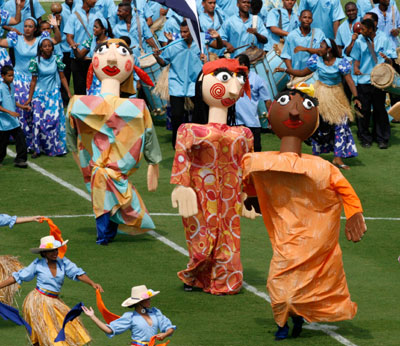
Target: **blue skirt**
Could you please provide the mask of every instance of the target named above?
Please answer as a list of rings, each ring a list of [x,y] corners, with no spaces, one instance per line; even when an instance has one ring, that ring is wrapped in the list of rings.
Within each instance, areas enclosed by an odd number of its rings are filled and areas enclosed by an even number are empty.
[[[339,125],[331,125],[325,122],[321,121],[319,126],[316,132],[312,137],[312,150],[314,155],[319,155],[321,154],[333,152],[335,157],[339,157],[344,158],[354,157],[358,156],[358,154],[354,139],[346,118],[346,121]]]
[[[42,152],[50,156],[66,155],[66,141],[65,118],[62,99],[60,91],[57,87],[56,90],[46,91],[36,88],[33,96],[32,103],[33,118],[32,147],[33,151],[39,154]]]
[[[27,74],[16,70],[14,72],[14,80],[13,82],[15,90],[15,101],[22,105],[28,100],[32,75],[31,73]],[[22,129],[25,135],[26,142],[28,150],[32,150],[33,126],[33,122],[32,111],[23,110],[18,107],[16,107],[17,112],[21,115],[18,118]]]

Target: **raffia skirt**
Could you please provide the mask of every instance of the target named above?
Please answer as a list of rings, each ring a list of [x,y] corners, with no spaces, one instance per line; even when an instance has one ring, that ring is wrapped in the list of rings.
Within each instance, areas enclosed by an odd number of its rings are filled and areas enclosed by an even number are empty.
[[[335,125],[340,125],[345,121],[346,117],[350,120],[354,120],[353,112],[351,107],[345,95],[342,83],[336,85],[330,86],[323,83],[317,80],[314,85],[315,91],[314,97],[318,99],[319,104],[318,108],[321,115],[324,120],[330,124]]]
[[[64,318],[70,309],[61,299],[47,296],[40,293],[35,289],[26,296],[23,306],[23,311],[24,319],[32,326],[32,331],[31,340],[32,344],[39,343],[40,346],[80,346],[89,343],[91,339],[88,332],[83,325],[79,318],[67,323],[65,329],[66,341],[54,343],[54,340],[57,336],[62,326]]]
[[[3,255],[5,256],[0,256],[0,282],[10,277],[12,273],[18,271],[23,268],[23,266],[16,257],[7,255]],[[14,297],[19,288],[19,285],[11,285],[7,287],[0,290],[0,302],[11,306],[14,300]]]

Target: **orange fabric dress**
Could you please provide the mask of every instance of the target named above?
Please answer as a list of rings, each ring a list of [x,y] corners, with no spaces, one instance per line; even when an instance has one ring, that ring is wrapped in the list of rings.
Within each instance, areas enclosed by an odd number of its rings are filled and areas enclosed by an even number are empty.
[[[240,226],[242,171],[240,165],[243,155],[253,150],[253,139],[251,131],[243,126],[233,127],[223,124],[210,123],[205,125],[195,124],[182,124],[178,130],[175,157],[172,170],[171,183],[193,188],[197,196],[198,208],[197,215],[187,218],[183,218],[183,222],[190,259],[186,269],[178,273],[178,277],[188,285],[202,288],[206,292],[214,294],[233,294],[238,292],[241,288],[243,276],[240,258]]]
[[[290,315],[300,315],[310,322],[335,321],[352,319],[357,311],[357,304],[351,301],[342,262],[342,253],[339,245],[340,217],[343,205],[347,219],[358,212],[362,212],[361,204],[354,190],[338,169],[330,163],[318,157],[305,154],[270,152],[247,154],[242,161],[245,189],[249,195],[254,195],[251,190],[255,188],[263,218],[272,244],[273,256],[270,265],[267,288],[271,298],[274,319],[279,326],[283,327]]]

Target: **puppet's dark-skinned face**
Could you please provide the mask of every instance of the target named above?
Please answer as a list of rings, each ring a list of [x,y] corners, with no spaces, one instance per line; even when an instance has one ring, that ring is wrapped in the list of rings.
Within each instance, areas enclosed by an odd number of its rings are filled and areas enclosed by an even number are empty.
[[[298,137],[303,141],[310,137],[316,129],[318,125],[319,116],[318,115],[318,109],[310,99],[304,98],[298,94],[292,95],[282,95],[278,100],[273,102],[268,116],[271,127],[274,132],[279,138],[288,137]]]

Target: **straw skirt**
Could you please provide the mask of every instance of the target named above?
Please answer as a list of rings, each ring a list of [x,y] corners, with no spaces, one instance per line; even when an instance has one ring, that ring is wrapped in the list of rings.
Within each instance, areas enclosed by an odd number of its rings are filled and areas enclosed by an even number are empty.
[[[88,332],[83,325],[79,318],[67,323],[65,329],[66,341],[54,343],[54,339],[57,337],[58,333],[62,326],[64,318],[70,309],[61,299],[45,296],[34,289],[26,296],[23,306],[24,319],[32,326],[32,331],[31,340],[32,344],[39,343],[40,346],[80,346],[89,343],[91,339]]]
[[[23,265],[19,262],[17,258],[13,256],[3,255],[5,256],[0,256],[0,282],[10,277],[12,273],[18,271],[23,268]],[[0,290],[0,302],[8,305],[12,305],[14,298],[15,293],[19,290],[19,285],[14,284]]]
[[[344,92],[343,88],[342,83],[336,85],[330,86],[323,83],[317,80],[314,85],[315,91],[314,97],[318,99],[319,104],[318,108],[321,115],[324,120],[330,124],[335,125],[339,125],[343,123],[346,118],[346,115],[349,120],[354,120],[353,112]]]

